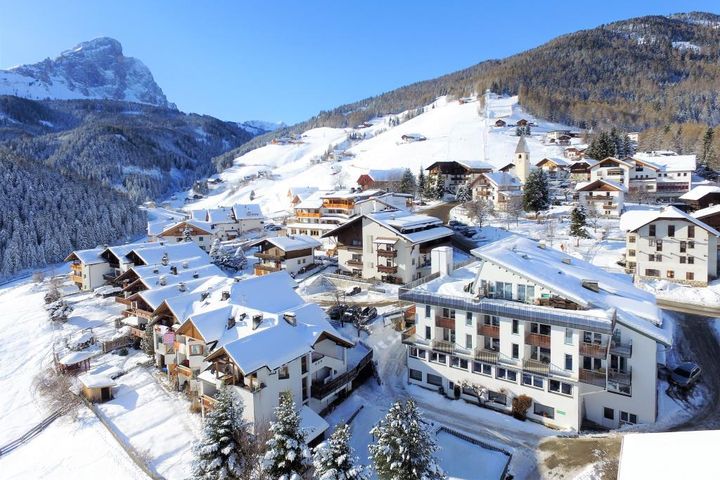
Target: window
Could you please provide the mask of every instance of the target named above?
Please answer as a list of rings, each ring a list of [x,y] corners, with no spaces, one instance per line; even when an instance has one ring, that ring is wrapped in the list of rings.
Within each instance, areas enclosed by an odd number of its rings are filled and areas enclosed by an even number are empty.
[[[490,376],[492,373],[492,369],[491,365],[476,361],[474,362],[473,363],[473,372],[479,374]]]
[[[425,339],[430,340],[431,338],[431,328],[430,326],[426,326],[425,329]]]
[[[551,329],[550,325],[532,322],[530,325],[530,329],[531,333],[536,334],[538,334],[548,336],[550,335]]]
[[[604,407],[604,418],[610,420],[614,420],[614,409],[606,407]]]
[[[512,370],[500,367],[496,367],[496,378],[508,381],[515,383],[517,382],[517,371]]]
[[[486,325],[499,326],[499,319],[497,316],[485,315],[484,316],[484,324]]]
[[[428,373],[427,376],[427,383],[431,385],[438,386],[442,386],[442,377],[432,374]]]
[[[692,272],[686,272],[686,280],[692,281],[693,279],[694,281],[694,273]]]
[[[422,372],[418,370],[413,369],[409,369],[409,375],[410,379],[418,381],[422,381]]]
[[[196,355],[202,355],[203,353],[203,345],[201,344],[194,343],[189,345],[189,353],[191,356]]]
[[[544,378],[540,376],[534,375],[527,373],[522,373],[522,384],[528,386],[536,388],[544,388]]]
[[[565,330],[564,343],[567,345],[572,345],[573,343],[573,329],[569,328],[566,328]]]
[[[674,271],[672,270],[668,270],[667,273],[667,278],[672,279],[674,279]]]
[[[451,356],[451,367],[456,368],[467,370],[469,365],[468,360],[460,358],[455,356]]]
[[[675,233],[675,226],[673,225],[668,225],[668,236],[670,237],[674,237]]]
[[[534,407],[533,414],[546,418],[554,419],[554,408],[552,407],[546,406],[537,402],[534,402]]]
[[[512,283],[496,281],[495,284],[495,289],[496,293],[495,294],[496,298],[512,299]]]
[[[635,235],[629,235],[628,238],[628,243],[634,243],[636,242],[636,238]]]
[[[695,227],[694,225],[690,225],[689,227],[688,225],[688,232],[687,234],[688,238],[694,238],[695,236]]]
[[[308,358],[307,356],[303,356],[302,358],[301,356],[301,373],[304,374],[308,372]]]
[[[512,334],[518,334],[519,332],[519,321],[515,319],[513,319],[512,322]]]
[[[472,341],[472,335],[470,334],[466,334],[466,340],[465,345],[466,343],[466,348],[471,349],[473,348]]]
[[[565,354],[565,370],[573,370],[573,358],[571,354]]]
[[[467,326],[472,326],[473,323],[472,312],[466,312],[466,322],[465,322]]]
[[[412,357],[417,357],[418,355],[418,349],[414,347],[410,347],[409,350],[409,356]]]
[[[550,362],[550,352],[551,352],[549,348],[540,347],[536,346],[531,346],[530,351],[530,358],[544,363],[549,364]]]
[[[680,264],[684,264],[687,263],[687,258],[684,256],[680,256],[679,258]]]
[[[562,394],[571,396],[573,389],[573,385],[568,383],[550,379],[549,382],[549,388],[548,386],[550,392]]]
[[[687,242],[685,241],[680,241],[680,253],[685,253],[687,249]]]
[[[278,370],[278,378],[281,380],[290,378],[289,377],[289,370],[288,365],[282,365]]]
[[[431,362],[440,363],[444,365],[447,365],[447,355],[441,353],[431,352],[430,355],[430,360]]]
[[[514,359],[518,359],[519,357],[519,345],[514,343],[512,345],[512,358]]]
[[[637,422],[637,415],[623,411],[620,411],[620,424],[636,424]]]
[[[656,249],[656,251],[661,252],[662,250],[663,243],[662,240],[656,240],[656,245],[655,243]]]
[[[688,256],[687,259],[687,263],[690,264],[694,264],[694,257],[692,256]]]
[[[431,316],[431,307],[430,305],[426,305],[425,308],[425,318],[430,318]]]
[[[506,395],[499,392],[489,391],[488,392],[488,396],[489,400],[495,403],[497,403],[501,405],[507,405],[507,397]]]
[[[649,236],[653,237],[656,236],[656,227],[654,224],[650,224],[652,225],[649,225]]]
[[[695,245],[695,242],[693,241],[688,241],[688,249],[694,249]]]
[[[451,319],[455,319],[455,313],[456,313],[454,309],[443,308],[442,311],[442,317]]]
[[[637,256],[636,255],[636,251],[633,249],[629,249],[628,252],[628,256],[633,257]]]
[[[655,269],[645,269],[645,276],[652,277],[659,277],[660,275],[659,270]]]

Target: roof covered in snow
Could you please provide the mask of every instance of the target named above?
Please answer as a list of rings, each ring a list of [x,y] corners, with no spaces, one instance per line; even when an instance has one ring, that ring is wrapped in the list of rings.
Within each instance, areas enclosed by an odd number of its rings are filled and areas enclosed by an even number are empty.
[[[164,257],[171,262],[175,262],[199,257],[207,259],[207,263],[210,263],[209,257],[195,242],[182,242],[170,244],[156,243],[129,250],[126,255],[134,254],[143,261],[145,265],[161,264]]]
[[[512,173],[499,171],[497,172],[490,172],[481,174],[490,182],[497,187],[501,189],[504,188],[509,188],[520,187],[522,184],[519,178]]]
[[[253,246],[267,243],[276,247],[285,252],[304,250],[309,248],[314,249],[318,248],[323,245],[321,242],[307,235],[291,235],[293,236],[270,237],[256,241],[250,244]]]
[[[86,265],[105,263],[106,261],[101,255],[105,250],[105,248],[96,248],[90,249],[78,250],[74,251],[65,258],[65,262],[77,260]]]
[[[679,197],[682,200],[686,200],[695,201],[699,200],[705,196],[709,194],[716,193],[720,193],[720,186],[714,185],[700,185],[696,186],[689,191]]]
[[[720,213],[720,205],[714,205],[709,207],[695,211],[691,215],[694,217],[701,220],[707,217]]]
[[[678,155],[670,151],[657,151],[653,152],[637,152],[633,157],[645,162],[649,162],[665,171],[686,171],[693,172],[696,168],[696,155]]]
[[[617,191],[627,192],[626,186],[617,182],[611,180],[603,179],[597,179],[593,181],[577,182],[575,189],[577,191],[594,191],[600,188],[604,185],[609,186]]]
[[[411,243],[415,244],[452,236],[454,232],[443,225],[440,219],[426,215],[413,213],[403,210],[389,210],[370,214],[366,214],[354,217],[344,224],[324,234],[324,237],[336,236],[338,231],[366,218],[382,226],[388,230],[389,234],[393,234]]]
[[[516,154],[521,153],[529,153],[529,149],[524,135],[521,135],[518,142],[515,152]]]
[[[235,219],[239,221],[246,219],[258,219],[263,217],[263,215],[259,205],[257,204],[238,204],[233,205],[232,209]]]
[[[188,219],[173,223],[167,224],[165,227],[158,235],[163,235],[172,229],[179,227],[186,227],[191,226],[203,231],[208,234],[211,234],[213,229],[213,224],[209,222],[201,220],[192,219]]]
[[[88,374],[90,373],[78,376],[78,380],[87,388],[95,388],[112,387],[116,385],[115,381],[108,376],[103,374]]]
[[[668,206],[660,210],[647,210],[633,217],[633,223],[625,222],[624,226],[628,228],[628,231],[634,232],[643,226],[657,220],[682,220],[693,224],[707,231],[713,235],[720,236],[720,232],[691,215],[673,206]]]
[[[385,170],[373,169],[369,170],[367,174],[373,181],[380,182],[385,182],[400,181],[405,173],[405,168],[394,168]]]

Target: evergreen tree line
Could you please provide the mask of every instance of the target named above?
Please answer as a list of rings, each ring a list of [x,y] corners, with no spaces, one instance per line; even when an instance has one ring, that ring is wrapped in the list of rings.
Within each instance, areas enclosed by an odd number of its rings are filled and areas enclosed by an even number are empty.
[[[635,152],[635,146],[631,141],[627,134],[619,132],[614,128],[609,131],[602,131],[593,137],[588,147],[585,151],[585,156],[591,159],[600,160],[610,157],[614,157],[620,159],[633,156]]]
[[[346,424],[338,425],[330,437],[312,450],[307,447],[305,435],[300,427],[300,416],[290,392],[283,392],[265,441],[260,433],[251,434],[251,426],[243,417],[243,405],[236,392],[230,387],[224,387],[218,394],[214,407],[206,416],[202,438],[194,447],[195,459],[193,463],[192,480],[297,480],[308,478],[323,480],[369,480],[370,469],[359,462],[350,443],[351,428]],[[376,441],[369,446],[370,458],[375,472],[381,480],[441,480],[447,478],[434,457],[438,449],[426,423],[412,400],[394,403],[385,416],[370,432]]]
[[[113,241],[123,240],[143,232],[146,225],[145,215],[125,195],[94,182],[64,175],[44,165],[24,159],[0,147],[0,275],[0,279],[24,269],[60,262],[74,249],[90,248]]]

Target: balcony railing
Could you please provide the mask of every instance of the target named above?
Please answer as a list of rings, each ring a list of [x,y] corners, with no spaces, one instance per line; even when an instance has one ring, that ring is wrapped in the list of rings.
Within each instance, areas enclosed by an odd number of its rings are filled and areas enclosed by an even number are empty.
[[[579,372],[579,378],[580,382],[605,388],[606,384],[606,373],[603,371],[580,369]]]
[[[600,358],[602,359],[607,358],[607,344],[597,344],[581,342],[579,351],[581,355],[590,357],[595,358]]]
[[[361,267],[363,266],[363,262],[362,259],[348,259],[346,263],[351,266],[357,266]]]
[[[625,385],[627,386],[631,385],[631,371],[629,368],[626,370],[613,369],[611,368],[608,372],[608,381],[615,382],[621,385]]]
[[[277,261],[281,261],[285,259],[285,256],[280,254],[264,253],[260,252],[262,253],[257,253],[254,255],[258,258],[265,260]]]
[[[455,327],[455,319],[441,316],[436,316],[435,319],[435,326],[441,328],[454,329]]]
[[[398,268],[397,266],[377,265],[377,270],[384,273],[397,273]]]
[[[487,363],[496,364],[498,363],[499,356],[499,352],[493,350],[489,350],[482,347],[477,347],[473,353],[475,360],[480,361]]]
[[[499,330],[499,326],[493,325],[483,324],[479,324],[477,330],[478,335],[482,335],[488,337],[499,338],[500,334]]]
[[[125,310],[131,316],[135,316],[143,318],[150,319],[153,317],[153,312],[144,310],[137,308],[129,308]]]
[[[73,274],[71,274],[70,277],[71,281],[75,283],[78,283],[82,284],[83,282],[82,276]]]
[[[194,374],[192,370],[188,367],[183,365],[178,364],[177,367],[177,372],[179,376],[182,376],[187,378],[190,379],[194,378]]]
[[[208,411],[213,409],[217,401],[214,397],[211,396],[206,394],[202,394],[200,397],[203,406],[205,411]]]
[[[313,398],[321,400],[341,388],[343,388],[353,381],[357,377],[361,370],[367,366],[372,361],[373,353],[371,349],[360,361],[355,367],[325,382],[313,382],[311,394]]]
[[[340,250],[345,249],[351,251],[357,251],[362,252],[363,247],[361,246],[363,245],[349,245],[341,244],[337,246],[337,249]]]
[[[550,371],[550,364],[545,362],[532,359],[527,359],[523,361],[523,370],[526,371],[543,375],[549,375]]]
[[[71,270],[75,272],[82,272],[82,264],[78,263],[72,263],[71,266]]]
[[[377,252],[378,256],[383,257],[389,258],[393,258],[397,257],[398,252],[395,250],[382,249],[378,249]]]
[[[440,340],[431,340],[431,348],[436,351],[453,354],[455,348],[454,343],[448,341]]]
[[[525,343],[529,345],[541,347],[546,348],[550,348],[550,336],[548,335],[537,334],[531,333],[527,333],[525,336]]]
[[[255,270],[258,270],[268,272],[277,272],[281,270],[283,268],[259,263],[254,266]]]
[[[627,357],[632,357],[632,342],[631,340],[625,343],[613,340],[610,346],[610,353],[620,356]]]
[[[130,305],[132,301],[127,298],[121,296],[117,296],[116,298],[115,296],[115,302],[120,303],[126,305]]]

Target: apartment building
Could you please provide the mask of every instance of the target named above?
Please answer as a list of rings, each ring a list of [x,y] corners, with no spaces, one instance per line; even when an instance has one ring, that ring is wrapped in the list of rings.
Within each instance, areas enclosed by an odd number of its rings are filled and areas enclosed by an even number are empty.
[[[208,222],[192,219],[187,219],[167,226],[159,233],[155,237],[161,242],[170,244],[175,243],[183,243],[190,242],[194,243],[208,253],[216,237],[216,233],[212,224]]]
[[[625,196],[627,188],[624,184],[603,178],[599,178],[591,181],[577,183],[575,187],[575,195],[579,204],[583,206],[588,212],[607,217],[619,217],[622,213],[624,208]]]
[[[406,283],[428,274],[430,270],[430,251],[437,246],[448,244],[454,232],[446,227],[437,218],[400,210],[361,215],[325,234],[336,239],[338,258],[338,268],[342,272],[367,279],[376,279],[390,283]]]
[[[438,181],[444,187],[445,191],[451,194],[455,194],[460,185],[472,183],[477,177],[483,173],[488,173],[493,171],[492,165],[482,161],[439,161],[427,166],[428,178],[434,181]]]
[[[71,262],[70,280],[81,290],[93,290],[105,284],[107,279],[104,277],[112,272],[108,262],[102,255],[104,248],[77,250],[72,252],[65,258],[64,262]]]
[[[254,266],[254,275],[263,275],[277,271],[284,270],[292,276],[305,271],[315,265],[315,249],[322,247],[321,242],[311,237],[303,235],[295,235],[295,236],[273,237],[262,239],[250,244],[260,249],[254,256],[260,260]]]
[[[513,202],[513,199],[522,197],[522,184],[519,178],[513,174],[500,171],[498,172],[483,173],[470,184],[473,200],[484,200],[493,206],[496,210],[505,211],[509,208],[517,208],[518,204]]]
[[[717,277],[717,251],[719,231],[694,217],[671,206],[659,211],[649,211],[643,215],[634,215],[632,224],[626,226],[626,271],[639,278],[652,279],[661,279],[698,286],[706,286],[709,281]]]
[[[654,296],[634,287],[631,281],[523,237],[514,236],[472,251],[479,261],[453,271],[451,266],[434,265],[430,281],[400,290],[399,298],[416,305],[416,326],[402,336],[407,348],[408,382],[442,394],[508,413],[514,397],[527,394],[532,401],[527,418],[552,426],[577,430],[586,422],[613,429],[623,424],[655,422],[656,416],[656,391],[657,363],[672,340],[671,333],[663,329],[661,312],[655,304]]]

